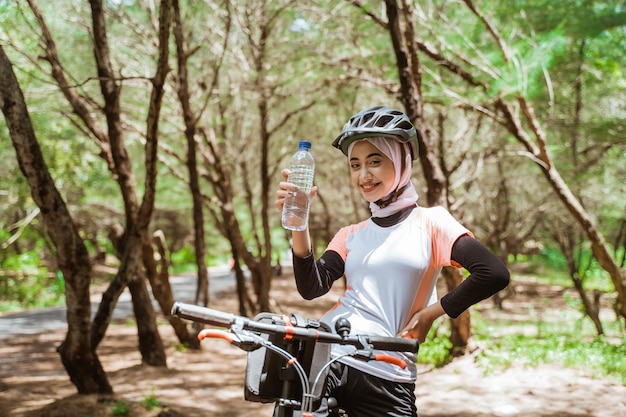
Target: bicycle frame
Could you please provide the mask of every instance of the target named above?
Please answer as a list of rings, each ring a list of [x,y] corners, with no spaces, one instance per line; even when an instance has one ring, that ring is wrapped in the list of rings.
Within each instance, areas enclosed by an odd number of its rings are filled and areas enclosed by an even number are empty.
[[[264,347],[287,360],[287,366],[294,366],[302,388],[302,396],[300,400],[280,397],[276,404],[278,417],[292,417],[294,409],[300,409],[303,417],[312,417],[314,394],[318,383],[323,383],[321,377],[326,369],[342,357],[351,356],[364,361],[374,360],[383,361],[405,368],[407,364],[399,358],[386,354],[374,353],[373,350],[399,351],[418,353],[419,345],[417,340],[411,339],[365,335],[350,335],[350,323],[346,320],[336,323],[336,333],[296,326],[264,323],[230,313],[190,304],[175,302],[172,308],[172,315],[185,319],[227,329],[229,330],[203,329],[197,337],[201,340],[208,337],[221,338],[247,352]],[[343,356],[334,358],[327,362],[316,375],[313,384],[310,384],[307,373],[296,356],[259,335],[264,334],[280,336],[286,341],[300,340],[316,343],[328,343],[354,346],[356,350]],[[283,388],[284,393],[290,392],[286,384]]]

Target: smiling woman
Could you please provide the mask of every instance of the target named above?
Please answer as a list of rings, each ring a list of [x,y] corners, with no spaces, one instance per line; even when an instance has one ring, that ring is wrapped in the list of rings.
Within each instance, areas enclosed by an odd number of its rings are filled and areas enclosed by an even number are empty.
[[[372,216],[367,221],[340,228],[318,261],[313,255],[308,229],[292,232],[294,276],[299,293],[308,300],[324,295],[330,290],[334,282],[345,275],[347,284],[345,292],[321,320],[333,330],[338,319],[347,319],[351,324],[352,334],[368,334],[386,337],[404,337],[424,340],[434,320],[445,314],[454,319],[472,305],[495,294],[509,283],[509,272],[497,256],[475,240],[471,232],[457,221],[442,207],[424,208],[417,205],[418,195],[411,181],[412,163],[417,157],[417,131],[404,113],[384,106],[374,106],[357,113],[345,125],[333,144],[347,156],[352,184],[369,204]],[[347,356],[346,346],[333,346],[331,354],[336,360],[330,368],[325,394],[337,400],[339,407],[347,411],[351,417],[371,417],[381,415],[417,416],[415,401],[416,357],[412,352],[386,352],[409,365],[401,371],[384,363],[362,362]],[[439,300],[434,290],[440,268],[448,266],[462,266],[471,273],[466,281]],[[277,194],[276,207],[281,210],[286,198],[296,185],[289,183],[285,169]],[[325,398],[314,416],[328,416],[329,403]],[[310,194],[311,198],[317,193],[315,187]]]
[[[381,199],[391,192],[396,177],[394,171],[394,165],[389,157],[385,156],[371,141],[372,139],[360,141],[355,143],[351,146],[349,162],[350,166],[351,178],[354,186],[359,190],[366,201],[373,202]],[[380,137],[375,139],[383,140]]]
[[[396,141],[390,141],[381,136],[360,140],[349,145],[348,152],[351,176],[353,184],[361,193],[365,200],[369,202],[372,214],[381,217],[391,210],[395,211],[406,206],[416,205],[417,195],[413,187],[409,187],[411,176],[411,165],[410,156],[407,152],[406,148]],[[378,210],[383,210],[392,203],[396,203],[403,192],[405,195],[395,208],[381,212]]]

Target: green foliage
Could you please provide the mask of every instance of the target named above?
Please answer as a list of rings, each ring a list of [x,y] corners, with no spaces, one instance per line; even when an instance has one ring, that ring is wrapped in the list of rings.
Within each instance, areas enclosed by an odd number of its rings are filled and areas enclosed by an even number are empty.
[[[542,275],[545,282],[567,288],[571,288],[573,285],[572,280],[567,271],[566,262],[561,252],[557,249],[548,246],[542,252],[541,256],[532,257],[532,261],[538,265],[542,265]],[[588,265],[588,268],[578,271],[579,276],[584,277],[584,285],[585,289],[595,289],[607,293],[614,291],[613,285],[606,271],[601,268],[593,256],[591,250],[585,247],[579,257],[583,260],[580,265]]]
[[[149,411],[151,411],[158,408],[163,408],[163,404],[153,393],[145,397],[140,400],[140,404]],[[154,393],[154,388],[152,390]]]
[[[121,400],[118,400],[111,408],[111,413],[115,416],[125,416],[130,415],[130,411],[131,411],[129,404],[125,401]]]
[[[18,307],[42,307],[60,305],[64,300],[64,279],[60,272],[52,276],[39,257],[36,251],[30,251],[19,255],[14,255],[2,260],[0,264],[0,287],[0,311],[9,311]]]
[[[553,364],[590,372],[599,377],[609,376],[618,380],[622,383],[626,383],[626,336],[620,320],[603,321],[605,335],[598,336],[592,322],[583,312],[581,300],[571,292],[564,292],[565,307],[551,307],[552,300],[548,298],[544,299],[545,312],[539,312],[529,304],[527,311],[499,320],[484,320],[478,312],[472,313],[472,329],[474,338],[482,348],[476,358],[487,373],[500,371],[514,365],[534,367],[544,364]],[[555,275],[543,273],[535,279],[538,283],[560,286],[569,278],[564,273],[560,278]],[[524,281],[532,281],[531,277],[524,277]]]
[[[512,9],[518,9],[510,17],[524,16],[526,22],[532,25],[535,30],[541,32],[549,32],[559,27],[570,36],[591,38],[598,36],[604,32],[616,28],[624,27],[626,19],[626,12],[623,7],[623,2],[619,0],[611,0],[599,2],[595,0],[562,0],[558,1],[548,0],[533,0],[508,3],[506,10],[510,13]]]
[[[192,246],[186,245],[181,249],[171,254],[172,268],[172,272],[179,273],[193,271],[197,268],[196,265],[196,261],[195,252]]]
[[[441,367],[450,362],[453,358],[451,351],[452,347],[452,344],[448,336],[437,335],[433,328],[431,330],[427,338],[420,346],[418,357],[418,361],[421,363],[430,364],[436,367]]]
[[[498,371],[516,365],[535,367],[542,364],[554,364],[591,371],[598,376],[610,376],[620,380],[621,384],[626,384],[626,336],[620,341],[612,341],[605,337],[599,337],[589,340],[573,333],[551,331],[536,335],[511,334],[494,337],[488,334],[476,335],[476,339],[488,347],[478,354],[478,360],[487,372]]]
[[[517,94],[521,92],[526,96],[534,98],[539,98],[543,97],[542,93],[545,86],[545,70],[553,65],[554,58],[562,55],[567,45],[568,41],[559,33],[554,33],[541,39],[541,43],[537,44],[534,43],[522,44],[517,45],[510,62],[502,67],[506,70],[493,84],[494,91],[501,91],[505,94]]]
[[[174,350],[175,350],[178,352],[184,353],[187,352],[188,348],[188,347],[187,343],[177,343],[173,345]]]

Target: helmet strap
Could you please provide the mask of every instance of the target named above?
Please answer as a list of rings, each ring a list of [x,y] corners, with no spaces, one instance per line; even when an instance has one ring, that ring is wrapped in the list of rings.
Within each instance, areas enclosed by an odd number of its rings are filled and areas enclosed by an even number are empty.
[[[380,199],[373,203],[375,204],[382,209],[397,201],[398,198],[404,191],[407,188],[408,184],[403,185],[405,186],[400,187],[390,194],[388,198],[384,199]]]

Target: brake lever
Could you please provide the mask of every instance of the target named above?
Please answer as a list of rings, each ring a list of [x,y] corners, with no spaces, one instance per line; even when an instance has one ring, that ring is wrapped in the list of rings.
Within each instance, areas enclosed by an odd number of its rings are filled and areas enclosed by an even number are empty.
[[[209,337],[223,339],[235,346],[247,352],[253,351],[265,345],[265,340],[255,334],[242,330],[237,330],[229,331],[213,329],[204,329],[198,333],[198,339],[202,340]]]

